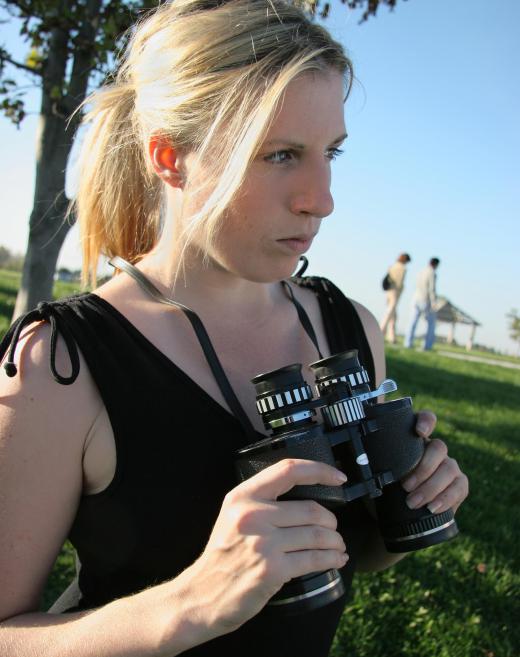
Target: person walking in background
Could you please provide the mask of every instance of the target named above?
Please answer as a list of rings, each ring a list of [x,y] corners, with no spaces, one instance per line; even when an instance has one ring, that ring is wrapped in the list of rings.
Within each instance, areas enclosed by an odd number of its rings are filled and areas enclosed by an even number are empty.
[[[395,331],[397,316],[396,308],[404,287],[404,281],[406,273],[406,266],[411,260],[410,254],[405,253],[401,253],[394,264],[388,269],[388,275],[390,282],[390,287],[386,291],[386,303],[387,305],[386,312],[381,322],[380,327],[385,338],[392,344],[396,343]]]
[[[406,337],[404,346],[408,348],[412,348],[419,319],[423,316],[427,323],[427,328],[424,340],[423,350],[431,350],[435,340],[435,333],[436,313],[435,308],[437,300],[436,291],[436,270],[440,262],[439,258],[431,258],[429,264],[419,273],[413,303],[414,304],[412,317]]]

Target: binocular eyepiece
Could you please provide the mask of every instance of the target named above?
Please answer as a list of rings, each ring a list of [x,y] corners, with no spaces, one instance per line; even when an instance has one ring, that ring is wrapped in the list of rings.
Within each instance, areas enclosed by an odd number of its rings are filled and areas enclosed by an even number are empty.
[[[245,480],[265,468],[285,458],[297,458],[321,461],[340,468],[347,474],[349,480],[342,486],[304,485],[294,487],[282,499],[315,500],[330,510],[362,497],[374,499],[378,525],[387,550],[395,553],[413,551],[443,542],[457,535],[458,529],[451,510],[435,515],[425,507],[412,510],[406,505],[406,493],[399,482],[417,466],[424,451],[424,440],[416,434],[412,400],[408,397],[378,404],[377,397],[397,389],[396,382],[387,378],[376,390],[371,390],[367,372],[359,362],[357,350],[350,350],[310,364],[315,380],[316,398],[302,375],[301,364],[293,364],[255,377],[252,381],[255,387],[257,408],[270,435],[237,451],[236,466],[239,478]],[[298,613],[323,606],[340,597],[345,592],[341,576],[336,569],[292,579],[269,601],[268,606],[286,613]],[[322,422],[315,421],[319,408]]]

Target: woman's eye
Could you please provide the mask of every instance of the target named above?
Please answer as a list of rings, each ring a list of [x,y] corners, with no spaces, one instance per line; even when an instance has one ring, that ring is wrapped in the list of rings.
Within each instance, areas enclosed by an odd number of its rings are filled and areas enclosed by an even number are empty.
[[[336,148],[332,148],[328,150],[327,149],[326,155],[328,159],[333,160],[334,160],[344,152],[342,149]]]
[[[274,163],[279,164],[286,163],[290,161],[294,158],[293,153],[287,150],[281,150],[268,155],[264,157],[265,161]]]

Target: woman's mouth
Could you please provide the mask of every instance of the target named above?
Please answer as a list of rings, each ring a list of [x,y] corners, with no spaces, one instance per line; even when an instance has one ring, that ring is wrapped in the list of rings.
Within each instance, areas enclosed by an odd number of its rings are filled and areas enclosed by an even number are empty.
[[[277,242],[285,247],[285,248],[294,253],[302,254],[307,251],[310,247],[314,238],[314,234],[309,236],[297,236],[289,238],[281,239],[277,240]]]

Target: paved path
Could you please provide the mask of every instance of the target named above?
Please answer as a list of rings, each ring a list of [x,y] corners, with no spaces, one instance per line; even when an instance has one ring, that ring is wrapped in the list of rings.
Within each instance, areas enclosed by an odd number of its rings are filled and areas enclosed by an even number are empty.
[[[477,356],[461,354],[443,350],[439,350],[435,352],[444,356],[461,360],[485,363],[485,364],[496,365],[508,368],[515,369],[520,369],[520,365],[509,361],[488,358]]]

